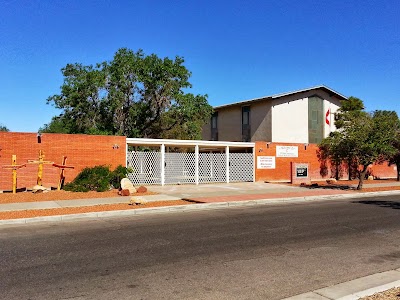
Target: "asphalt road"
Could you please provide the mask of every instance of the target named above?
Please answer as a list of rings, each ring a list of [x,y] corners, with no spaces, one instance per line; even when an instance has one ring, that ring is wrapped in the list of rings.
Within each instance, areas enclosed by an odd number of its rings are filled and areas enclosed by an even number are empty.
[[[400,195],[378,198],[260,206],[141,216],[85,221],[0,227],[0,299],[279,299],[375,273],[400,267]]]

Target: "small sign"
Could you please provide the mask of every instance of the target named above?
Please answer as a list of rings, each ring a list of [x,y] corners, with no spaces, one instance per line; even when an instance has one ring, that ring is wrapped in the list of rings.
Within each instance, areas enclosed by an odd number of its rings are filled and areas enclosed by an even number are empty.
[[[298,146],[276,146],[276,157],[298,157]]]
[[[304,178],[308,177],[308,165],[296,165],[296,177],[299,178]]]
[[[257,159],[257,169],[275,169],[275,156],[258,156]]]

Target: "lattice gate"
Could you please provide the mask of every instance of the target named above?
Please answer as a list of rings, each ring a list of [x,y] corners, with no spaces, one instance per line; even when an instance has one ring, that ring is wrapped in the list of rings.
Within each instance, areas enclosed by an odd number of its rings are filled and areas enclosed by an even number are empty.
[[[225,153],[199,153],[199,183],[227,182],[226,169],[226,158],[227,158]]]
[[[188,183],[195,184],[195,153],[165,153],[165,184],[184,184]]]
[[[192,152],[184,153],[180,152],[168,153],[163,153],[164,157],[163,160],[161,151],[127,151],[127,166],[132,168],[132,172],[127,175],[134,185],[187,184],[206,183],[238,182],[253,181],[254,175],[254,158],[253,153],[229,153],[229,162],[227,162],[227,153],[198,153],[198,158],[196,161],[196,154]],[[164,168],[161,166],[164,161]],[[198,166],[195,165],[198,160]]]
[[[157,151],[150,151],[146,152],[136,151],[127,151],[127,167],[132,168],[132,173],[128,173],[128,177],[134,185],[142,185],[161,184],[161,153]]]
[[[252,153],[229,153],[229,178],[230,182],[252,182],[254,174],[253,175],[254,169],[254,159]]]

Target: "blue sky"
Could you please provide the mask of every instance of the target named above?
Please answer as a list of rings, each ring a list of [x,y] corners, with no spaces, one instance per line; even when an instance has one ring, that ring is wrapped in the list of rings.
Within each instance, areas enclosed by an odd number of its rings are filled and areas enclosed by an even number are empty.
[[[208,94],[212,106],[324,84],[342,94],[361,98],[369,111],[377,109],[395,110],[400,113],[400,0],[358,1],[291,0],[263,1],[221,1],[217,0],[183,1],[67,0],[0,0],[0,122],[12,131],[34,132],[61,112],[46,104],[47,97],[58,93],[63,80],[60,70],[68,63],[95,64],[112,58],[117,49],[124,47],[134,50],[143,49],[146,54],[154,53],[161,57],[174,57],[178,55],[185,58],[185,65],[193,74],[191,80],[194,94]]]

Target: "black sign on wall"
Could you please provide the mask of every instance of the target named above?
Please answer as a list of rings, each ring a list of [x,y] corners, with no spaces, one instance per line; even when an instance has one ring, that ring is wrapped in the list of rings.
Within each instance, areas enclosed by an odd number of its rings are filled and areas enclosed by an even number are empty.
[[[308,166],[304,165],[300,166],[296,166],[296,177],[299,178],[304,178],[308,177]]]

